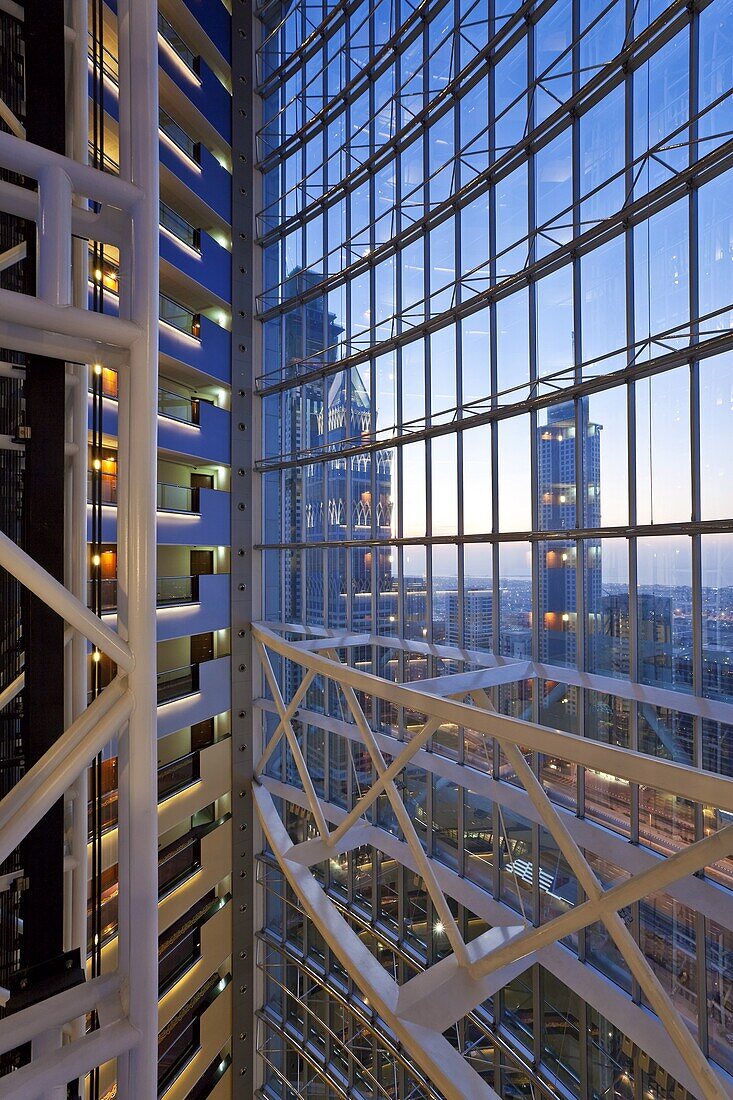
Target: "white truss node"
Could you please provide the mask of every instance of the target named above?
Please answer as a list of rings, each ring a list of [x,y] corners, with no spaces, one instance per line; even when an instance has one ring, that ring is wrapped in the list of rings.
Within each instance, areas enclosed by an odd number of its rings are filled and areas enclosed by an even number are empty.
[[[386,795],[399,826],[413,867],[421,874],[453,953],[399,987],[380,968],[378,1003],[387,1005],[385,1019],[449,1100],[494,1094],[448,1043],[452,1059],[448,1080],[433,1075],[443,1033],[566,936],[598,921],[602,922],[664,1028],[676,1056],[681,1060],[685,1087],[702,1100],[733,1096],[728,1084],[708,1060],[621,917],[622,909],[733,853],[733,826],[729,825],[641,871],[606,892],[571,831],[567,814],[553,804],[524,754],[528,749],[730,810],[733,803],[733,783],[727,778],[497,714],[491,705],[484,673],[478,684],[472,674],[444,675],[424,684],[398,684],[345,664],[336,651],[367,644],[400,645],[393,639],[338,635],[292,641],[285,636],[303,631],[284,624],[255,624],[252,628],[265,675],[280,720],[257,765],[256,805],[272,850],[304,907],[361,989],[375,997],[373,956],[366,950],[309,871],[314,864],[367,843],[391,854],[396,839],[364,817],[379,795]],[[534,810],[535,819],[549,831],[588,899],[539,926],[507,920],[466,944],[451,910],[444,872],[425,852],[395,781],[444,722],[498,742]],[[349,736],[366,746],[377,776],[348,813],[318,798],[292,721],[316,676],[340,691],[353,720]],[[319,836],[293,845],[272,801],[274,791],[303,805],[302,792],[264,776],[266,764],[282,735],[286,736]],[[406,743],[372,730],[356,692],[424,716],[422,728]],[[270,653],[298,667],[303,677],[289,702],[284,698],[270,659]],[[469,1087],[455,1075],[455,1058],[472,1074]],[[441,656],[459,660],[466,655],[441,646]],[[390,763],[385,762],[384,749],[394,739]],[[319,721],[309,710],[307,721]]]
[[[65,580],[62,585],[0,532],[0,566],[57,612],[66,623],[65,731],[0,803],[0,859],[5,859],[58,799],[65,797],[73,812],[64,944],[87,958],[87,766],[104,747],[112,743],[119,758],[119,877],[117,969],[0,1020],[0,1053],[30,1042],[30,1063],[0,1080],[0,1097],[35,1100],[65,1093],[67,1083],[117,1059],[117,1096],[126,1100],[153,1100],[157,1093],[158,986],[155,571],[158,314],[158,111],[157,5],[150,0],[118,0],[121,160],[118,176],[88,166],[88,75],[86,3],[74,0],[70,30],[69,155],[63,156],[27,142],[22,126],[0,104],[0,115],[14,132],[0,134],[0,167],[25,179],[26,187],[0,181],[0,211],[36,222],[36,295],[0,290],[0,347],[58,359],[67,381]],[[86,607],[87,471],[87,369],[94,362],[119,370],[118,505],[120,607],[115,632]],[[119,317],[87,311],[89,242],[115,245],[120,251]],[[114,661],[118,675],[87,708],[87,667],[90,645]],[[12,683],[0,685],[0,709],[8,706],[25,685],[23,672]],[[100,1026],[86,1032],[86,1016],[95,1011]],[[21,257],[0,257],[0,266]]]

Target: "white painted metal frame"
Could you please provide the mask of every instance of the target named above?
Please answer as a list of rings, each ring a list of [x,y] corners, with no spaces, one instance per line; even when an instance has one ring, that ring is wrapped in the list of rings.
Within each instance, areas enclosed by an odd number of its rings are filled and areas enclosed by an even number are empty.
[[[31,1098],[54,1095],[70,1081],[116,1058],[118,1097],[151,1100],[157,1095],[157,779],[155,599],[155,547],[157,428],[158,258],[157,5],[150,0],[122,0],[118,3],[121,153],[119,178],[87,165],[87,44],[86,3],[73,0],[67,146],[70,156],[61,156],[26,142],[22,132],[0,133],[0,165],[38,183],[37,192],[0,182],[0,209],[37,222],[37,283],[35,296],[0,290],[0,345],[18,351],[55,357],[67,377],[66,576],[62,586],[5,536],[0,533],[0,565],[58,612],[67,623],[66,726],[56,743],[0,803],[0,850],[7,856],[57,799],[65,795],[72,816],[65,939],[86,958],[87,838],[86,769],[98,752],[114,741],[119,757],[119,937],[117,970],[0,1021],[0,1050],[32,1042],[32,1062],[0,1081],[0,1097]],[[118,630],[113,632],[86,608],[86,521],[87,366],[96,362],[119,370]],[[119,246],[121,259],[119,318],[86,311],[88,239]],[[117,664],[117,677],[86,707],[86,665],[89,642]],[[21,677],[11,685],[0,685],[0,707],[6,706],[23,686]],[[85,1034],[84,1017],[96,1009],[100,1028]]]
[[[349,647],[364,643],[359,636],[332,638],[323,643],[289,641],[269,625],[255,624],[252,631],[280,720],[255,770],[260,782],[254,794],[261,822],[280,865],[312,919],[362,989],[374,979],[361,971],[361,959],[348,939],[348,926],[308,870],[314,864],[364,843],[365,813],[381,793],[387,794],[407,845],[453,948],[453,954],[397,989],[397,1002],[391,1002],[393,982],[383,970],[378,997],[390,1007],[386,1018],[426,1072],[432,1073],[441,1033],[535,960],[536,952],[597,921],[602,921],[684,1062],[700,1100],[733,1095],[727,1083],[706,1058],[619,914],[620,909],[733,853],[733,826],[727,826],[605,892],[559,811],[552,803],[523,753],[528,748],[730,810],[733,805],[733,780],[592,741],[495,713],[483,686],[468,691],[460,675],[441,677],[441,690],[424,692],[421,685],[397,684],[342,663],[334,646]],[[445,893],[415,831],[394,780],[444,721],[497,740],[545,828],[550,832],[588,899],[538,928],[528,924],[494,928],[466,945],[453,917]],[[337,684],[375,766],[376,780],[331,831],[315,791],[291,720],[315,675]],[[318,837],[293,846],[280,822],[262,772],[276,744],[285,733],[319,832]],[[356,695],[358,691],[427,716],[422,729],[396,754],[389,768]],[[269,651],[301,667],[305,676],[289,704],[284,700],[270,662]],[[480,1096],[478,1082],[467,1094],[456,1081],[443,1088],[448,1097]],[[424,1026],[417,1054],[411,1026],[432,1019],[434,1028]]]

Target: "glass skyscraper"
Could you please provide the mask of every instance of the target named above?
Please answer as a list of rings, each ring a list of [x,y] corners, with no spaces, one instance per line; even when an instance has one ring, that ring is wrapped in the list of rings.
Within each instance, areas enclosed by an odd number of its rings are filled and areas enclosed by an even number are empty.
[[[695,775],[732,776],[733,709],[733,493],[728,452],[733,404],[733,4],[574,0],[297,3],[263,6],[255,23],[261,192],[256,217],[261,342],[254,361],[255,411],[261,413],[262,619],[287,640],[382,680],[354,680],[363,714],[389,764],[432,713],[391,698],[392,683],[463,702],[480,685],[486,707],[533,730],[524,757],[603,891],[618,887],[729,825],[731,808],[696,796]],[[606,924],[595,918],[499,974],[490,992],[435,1014],[435,1054],[428,1056],[369,1000],[360,963],[348,958],[268,831],[257,864],[263,916],[256,951],[263,992],[257,1035],[264,1097],[441,1098],[431,1059],[457,1055],[473,1073],[450,1096],[657,1098],[715,1095],[650,1004],[647,984]],[[379,772],[339,678],[283,652],[269,654],[285,707],[313,672],[262,768],[261,787],[294,846],[312,844],[311,881],[399,989],[436,967],[432,999],[450,998],[440,979],[453,948],[448,916],[468,946],[498,926],[542,927],[586,902],[589,889],[497,738],[445,719],[396,779],[396,788],[449,907],[444,915],[383,792],[366,812],[367,828],[331,856],[318,834],[311,793],[333,827],[369,789]],[[733,880],[730,860],[715,857],[708,866],[638,896],[618,910],[624,928],[726,1095],[733,1075]],[[604,766],[584,765],[541,747],[548,729],[610,748]],[[265,744],[282,727],[267,685],[258,704]],[[679,765],[653,774],[687,776],[669,790],[642,779],[647,758]]]

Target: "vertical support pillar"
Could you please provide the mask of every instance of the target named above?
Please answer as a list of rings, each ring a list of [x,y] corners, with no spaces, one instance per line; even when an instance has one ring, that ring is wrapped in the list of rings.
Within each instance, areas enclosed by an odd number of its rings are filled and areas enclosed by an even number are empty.
[[[255,214],[255,187],[258,177],[254,170],[256,121],[255,20],[251,0],[240,0],[232,8],[232,69],[238,78],[233,81],[233,251],[232,442],[231,604],[232,650],[232,811],[234,824],[232,861],[233,925],[232,964],[234,996],[232,1053],[235,1095],[254,1095],[259,1085],[259,1060],[256,1054],[256,1009],[258,1003],[255,933],[260,925],[256,908],[256,873],[255,856],[259,848],[257,823],[251,791],[256,747],[254,743],[257,726],[253,712],[253,644],[249,623],[260,615],[260,568],[253,549],[259,529],[259,494],[253,485],[255,456],[259,453],[260,409],[253,387],[259,355],[253,316],[257,283],[255,272],[257,254],[254,246]]]
[[[65,382],[63,362],[34,355],[28,358],[25,386],[26,424],[30,431],[25,461],[23,535],[25,551],[57,580],[64,581]],[[64,623],[40,600],[26,592],[24,599],[23,628],[26,667],[23,744],[26,770],[33,765],[54,742],[64,727]],[[27,101],[26,132],[28,140],[57,152],[65,153],[65,53],[63,0],[27,0],[25,7],[25,49]],[[22,844],[22,861],[28,884],[22,903],[23,926],[21,965],[28,966],[45,962],[63,952],[63,863],[64,817],[63,801],[58,801]],[[35,279],[34,229],[29,225],[28,276],[32,289]]]
[[[87,503],[88,365],[80,363],[72,368],[77,381],[72,396],[73,441],[78,447],[72,458],[72,492],[68,507],[70,514],[70,544],[67,548],[69,574],[66,581],[74,595],[86,605],[87,585]],[[72,875],[71,945],[80,950],[82,965],[85,969],[87,953],[88,833],[88,773],[86,769],[76,780],[71,845],[75,865]],[[74,32],[71,113],[69,130],[70,152],[81,163],[88,163],[88,15],[85,0],[74,0],[72,7],[72,24]],[[86,641],[77,630],[71,642],[72,685],[71,716],[77,718],[87,704]],[[87,298],[87,281],[88,245],[85,240],[72,241],[73,275],[72,296],[75,307],[84,308]],[[82,1034],[84,1019],[76,1022],[77,1033]]]
[[[157,6],[153,0],[120,0],[118,7],[120,92],[121,174],[139,188],[142,194],[132,212],[133,242],[129,264],[120,274],[129,306],[129,317],[140,327],[140,334],[131,347],[128,367],[120,371],[118,446],[120,477],[118,545],[119,626],[134,653],[134,665],[128,680],[134,701],[127,733],[120,738],[119,765],[120,819],[119,888],[119,963],[130,1022],[141,1034],[140,1042],[118,1065],[118,1094],[129,1098],[157,1096],[158,980],[158,877],[156,627],[156,502],[159,267],[159,188]]]
[[[38,245],[37,264],[37,296],[53,305],[66,306],[71,303],[71,212],[72,192],[71,181],[62,167],[48,166],[43,169],[39,176],[39,216],[37,228]]]

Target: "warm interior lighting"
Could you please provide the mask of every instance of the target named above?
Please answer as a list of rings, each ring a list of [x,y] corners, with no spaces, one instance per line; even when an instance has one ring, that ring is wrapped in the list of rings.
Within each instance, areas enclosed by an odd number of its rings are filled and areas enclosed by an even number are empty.
[[[94,373],[98,376],[102,374],[102,369],[103,371],[102,365],[98,363],[94,363]]]
[[[94,554],[92,558],[92,565],[97,568],[101,563],[101,558],[99,554]]]
[[[101,658],[101,654],[99,650],[95,650],[92,655],[92,658],[95,663],[99,662]]]
[[[94,459],[93,462],[93,466],[94,470],[98,471],[102,469],[101,468],[102,464],[100,459]]]

